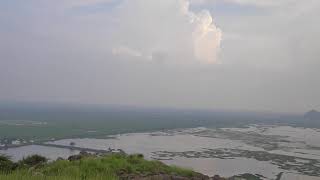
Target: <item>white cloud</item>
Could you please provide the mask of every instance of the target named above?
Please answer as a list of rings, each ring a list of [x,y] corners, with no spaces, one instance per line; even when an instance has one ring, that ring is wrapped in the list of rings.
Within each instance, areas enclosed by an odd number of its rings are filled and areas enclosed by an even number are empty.
[[[215,26],[213,19],[210,13],[204,10],[199,13],[192,12],[189,8],[189,1],[185,0],[164,0],[160,1],[156,0],[125,0],[118,8],[114,16],[117,23],[112,27],[114,28],[113,41],[115,47],[126,47],[126,49],[133,49],[148,57],[151,57],[155,54],[163,54],[167,61],[184,62],[189,61],[191,62],[196,61],[204,63],[213,63],[217,62],[217,54],[219,51],[222,33],[220,29]],[[129,53],[136,56],[136,53]]]
[[[131,49],[127,47],[117,47],[112,49],[112,54],[117,55],[123,56],[122,55],[133,57],[142,57],[143,55],[139,52],[135,50]]]
[[[195,56],[199,59],[205,60],[209,63],[215,61],[217,61],[217,54],[220,49],[221,37],[222,34],[220,29],[216,28],[214,24],[213,25],[213,20],[209,12],[207,11],[203,11],[200,13],[195,17],[197,26],[193,33],[194,43],[194,48]]]

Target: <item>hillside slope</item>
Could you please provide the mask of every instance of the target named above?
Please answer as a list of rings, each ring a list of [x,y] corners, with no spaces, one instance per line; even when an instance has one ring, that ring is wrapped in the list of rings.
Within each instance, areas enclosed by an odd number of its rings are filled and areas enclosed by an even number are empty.
[[[227,178],[223,178],[217,175],[213,177],[211,177],[195,172],[192,170],[173,166],[169,166],[159,161],[151,161],[145,160],[141,154],[131,155],[127,155],[124,153],[105,154],[95,155],[84,152],[79,153],[81,154],[70,156],[67,160],[60,158],[48,163],[46,158],[38,155],[29,156],[17,162],[12,162],[9,157],[0,155],[0,179],[3,180],[261,180],[261,176],[249,174],[243,174]]]
[[[74,180],[78,179],[85,180],[100,180],[104,179],[108,180],[127,179],[176,179],[182,180],[186,179],[203,180],[210,179],[209,177],[193,171],[173,166],[168,166],[158,161],[148,161],[144,159],[142,155],[127,155],[121,154],[99,155],[92,155],[84,152],[83,154],[72,156],[67,160],[60,159],[52,162],[47,163],[44,158],[36,155],[34,156],[28,157],[16,163],[11,162],[7,157],[2,156],[2,160],[0,157],[0,171],[1,169],[0,178],[2,180],[38,180],[42,179],[51,180]]]

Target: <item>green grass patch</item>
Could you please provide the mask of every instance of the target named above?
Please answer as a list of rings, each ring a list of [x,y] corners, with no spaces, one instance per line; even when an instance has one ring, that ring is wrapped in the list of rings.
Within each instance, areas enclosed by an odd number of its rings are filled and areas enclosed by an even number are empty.
[[[177,175],[187,177],[192,177],[198,174],[192,171],[192,170],[166,165],[158,161],[150,161],[146,160],[140,155],[126,155],[114,154],[112,155],[107,155],[99,157],[93,156],[89,156],[77,161],[59,160],[35,166],[24,167],[24,166],[18,167],[10,172],[4,172],[0,173],[0,180],[36,180],[40,179],[51,180],[71,180],[75,179],[86,180],[94,180],[107,179],[114,180],[123,175],[149,175],[164,174]]]

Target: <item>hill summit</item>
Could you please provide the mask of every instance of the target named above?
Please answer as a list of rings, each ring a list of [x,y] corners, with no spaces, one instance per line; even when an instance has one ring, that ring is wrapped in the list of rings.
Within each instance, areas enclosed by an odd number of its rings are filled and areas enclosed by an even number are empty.
[[[315,110],[312,110],[304,114],[304,118],[310,120],[320,120],[320,112]]]

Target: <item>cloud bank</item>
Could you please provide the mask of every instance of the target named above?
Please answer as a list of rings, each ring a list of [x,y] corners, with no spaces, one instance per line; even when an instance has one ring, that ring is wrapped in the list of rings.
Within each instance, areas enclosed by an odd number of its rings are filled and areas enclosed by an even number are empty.
[[[221,41],[222,31],[217,28],[209,11],[203,10],[199,12],[194,12],[189,9],[189,2],[186,0],[136,0],[125,0],[116,10],[114,16],[115,20],[114,27],[113,41],[115,45],[111,51],[117,55],[133,56],[135,57],[139,56],[148,60],[158,60],[160,54],[163,61],[184,63],[190,61],[196,61],[202,63],[216,63]]]

